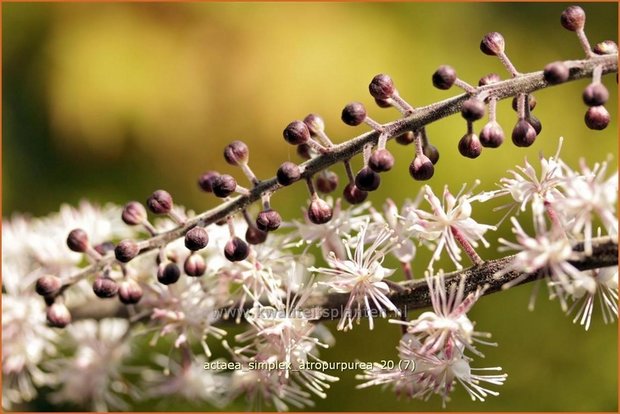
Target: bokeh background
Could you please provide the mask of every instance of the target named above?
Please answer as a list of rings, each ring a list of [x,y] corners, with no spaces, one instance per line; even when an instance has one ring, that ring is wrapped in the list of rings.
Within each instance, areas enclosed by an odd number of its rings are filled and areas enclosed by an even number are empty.
[[[177,202],[198,211],[212,207],[218,202],[198,190],[196,179],[203,170],[214,169],[241,175],[222,160],[222,148],[233,139],[244,139],[251,147],[251,166],[259,177],[271,177],[283,160],[299,161],[293,148],[283,141],[281,131],[291,121],[312,112],[323,115],[328,133],[336,143],[365,131],[364,127],[350,128],[338,120],[343,105],[354,100],[367,104],[370,116],[382,122],[397,118],[396,111],[374,107],[366,87],[375,73],[390,73],[403,97],[417,107],[452,96],[458,92],[434,90],[429,77],[440,64],[452,64],[461,78],[474,84],[489,71],[507,75],[497,59],[481,54],[478,45],[485,32],[501,31],[507,40],[507,53],[521,72],[539,70],[554,60],[583,58],[576,36],[560,27],[559,14],[568,4],[315,3],[311,4],[192,3],[188,4],[3,4],[2,29],[3,76],[2,205],[4,218],[17,211],[41,216],[57,210],[61,203],[77,203],[81,198],[100,203],[145,199],[155,188],[166,188]],[[491,332],[499,347],[485,349],[486,358],[478,364],[503,367],[509,375],[499,397],[473,404],[460,389],[447,409],[478,411],[617,411],[617,325],[605,326],[597,313],[588,333],[561,312],[559,304],[539,295],[535,312],[526,309],[532,286],[524,286],[481,299],[471,313],[479,330]],[[446,182],[457,192],[462,183],[481,179],[483,189],[492,188],[506,170],[528,158],[535,162],[539,152],[554,154],[560,136],[564,136],[563,160],[574,166],[582,155],[592,163],[612,154],[617,161],[617,84],[614,76],[605,76],[604,82],[611,92],[608,109],[614,115],[607,130],[593,133],[584,126],[581,94],[587,79],[537,92],[535,115],[543,122],[543,131],[531,149],[517,149],[508,141],[497,150],[485,150],[476,161],[459,157],[456,145],[466,126],[458,115],[427,127],[431,141],[442,154],[431,184],[438,192]],[[398,401],[392,394],[378,389],[354,390],[354,372],[344,372],[325,401],[318,401],[315,410],[409,411],[442,409],[440,402]],[[337,345],[322,354],[324,360],[338,361],[395,359],[400,329],[381,322],[372,333],[363,325],[349,333],[337,335]],[[391,145],[397,164],[370,199],[378,207],[387,196],[399,203],[416,194],[421,185],[410,178],[407,170],[414,148]],[[592,43],[608,39],[617,40],[618,5],[586,3],[586,30]],[[299,218],[307,195],[301,184],[277,193],[272,203],[288,219]],[[136,404],[135,410],[210,410],[206,406],[170,399]],[[508,134],[517,118],[506,100],[498,105],[499,120]],[[474,210],[474,216],[484,223],[497,223],[502,215],[483,205]],[[50,406],[41,398],[25,409],[59,410],[77,407]],[[489,258],[498,256],[496,245],[480,254]],[[423,255],[414,267],[425,266],[428,257]],[[499,232],[510,238],[510,229],[505,224]],[[243,401],[229,408],[243,411]],[[341,166],[334,170],[344,178]]]

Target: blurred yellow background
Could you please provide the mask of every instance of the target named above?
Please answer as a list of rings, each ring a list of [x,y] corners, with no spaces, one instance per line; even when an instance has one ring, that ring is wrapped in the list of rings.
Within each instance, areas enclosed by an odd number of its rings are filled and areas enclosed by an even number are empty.
[[[65,201],[74,204],[84,198],[98,203],[143,200],[156,188],[168,189],[178,203],[199,211],[216,205],[217,200],[199,191],[195,179],[208,168],[228,172],[242,178],[240,172],[225,164],[221,154],[226,143],[240,138],[250,145],[250,165],[259,177],[271,177],[283,160],[299,161],[294,148],[283,141],[282,130],[289,122],[313,112],[323,115],[331,139],[337,143],[366,131],[365,127],[349,127],[340,122],[340,110],[351,100],[365,103],[372,118],[382,122],[397,119],[396,111],[375,107],[366,87],[375,73],[390,73],[403,97],[416,107],[454,96],[458,92],[433,89],[430,76],[440,64],[452,64],[461,79],[473,84],[490,71],[507,76],[498,60],[480,53],[478,44],[485,33],[498,30],[505,36],[507,53],[520,72],[540,70],[549,62],[584,57],[575,35],[561,28],[558,17],[567,4],[525,3],[363,3],[15,4],[3,4],[3,216],[19,211],[44,216]],[[559,306],[540,295],[535,313],[526,309],[532,285],[482,299],[470,314],[479,330],[492,332],[500,347],[486,350],[488,366],[501,365],[509,375],[499,397],[473,404],[464,392],[457,390],[448,410],[617,411],[617,326],[604,326],[598,313],[588,334],[562,313]],[[533,113],[542,121],[543,131],[532,148],[515,148],[508,137],[516,119],[508,101],[499,102],[498,117],[508,138],[500,149],[484,151],[476,161],[460,157],[456,147],[466,124],[458,114],[427,127],[429,138],[442,155],[430,184],[438,191],[446,183],[457,192],[462,183],[481,179],[483,189],[491,189],[507,169],[523,162],[525,156],[535,162],[538,153],[555,154],[559,136],[564,136],[563,160],[574,166],[582,155],[592,164],[611,153],[617,161],[617,84],[614,76],[605,76],[612,121],[606,131],[589,131],[582,122],[586,108],[580,98],[587,79],[534,93],[539,104]],[[436,399],[428,403],[399,401],[390,393],[377,389],[354,391],[354,372],[345,372],[326,400],[317,402],[316,410],[433,410],[442,408]],[[337,361],[394,359],[400,330],[382,322],[371,335],[362,325],[351,333],[337,335],[337,346],[323,353],[323,359]],[[421,185],[409,177],[407,167],[413,156],[413,148],[389,144],[397,160],[394,170],[384,175],[382,187],[369,197],[378,208],[387,196],[399,203],[415,195]],[[581,5],[587,12],[586,32],[592,43],[617,38],[618,6],[614,3]],[[300,218],[307,194],[300,184],[277,193],[272,202],[286,219]],[[205,409],[169,400],[146,403],[134,409]],[[502,215],[475,205],[474,216],[484,223],[496,223]],[[484,257],[498,257],[494,248],[481,252]],[[59,408],[36,404],[34,408],[50,410]],[[503,235],[510,237],[509,227],[502,226]],[[343,168],[334,168],[344,181]],[[362,164],[359,158],[353,162],[355,170]],[[244,409],[243,403],[230,408]]]

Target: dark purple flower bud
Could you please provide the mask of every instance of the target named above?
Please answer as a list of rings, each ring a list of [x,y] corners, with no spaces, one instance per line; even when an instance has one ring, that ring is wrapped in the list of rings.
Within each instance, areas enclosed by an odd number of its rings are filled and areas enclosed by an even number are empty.
[[[84,230],[80,229],[73,229],[69,234],[66,241],[67,245],[69,249],[75,252],[79,252],[83,253],[88,249],[89,243],[88,236]]]
[[[499,75],[495,73],[491,73],[487,75],[486,75],[479,80],[478,84],[479,86],[483,86],[493,84],[501,81],[501,79]]]
[[[228,164],[236,166],[247,163],[249,159],[249,149],[247,145],[242,141],[236,140],[231,143],[225,148],[224,153],[224,158]]]
[[[301,173],[299,168],[295,163],[286,161],[282,164],[277,171],[276,175],[278,183],[284,186],[287,186],[299,180],[301,176]],[[300,148],[301,146],[297,147]]]
[[[515,145],[519,147],[527,147],[531,146],[534,142],[537,135],[535,130],[530,123],[523,119],[522,119],[517,122],[512,132],[512,140]]]
[[[205,274],[206,268],[206,263],[204,259],[201,255],[197,254],[190,254],[186,259],[184,263],[184,270],[187,275],[193,277],[199,277]]]
[[[456,72],[451,66],[445,65],[441,65],[435,72],[432,76],[432,82],[435,87],[442,90],[446,90],[451,88],[457,78]]]
[[[56,276],[52,275],[44,275],[37,280],[35,287],[36,292],[40,295],[46,297],[55,297],[59,293],[62,286],[62,282],[60,278]]]
[[[610,115],[604,106],[592,106],[587,110],[585,117],[585,122],[587,127],[594,130],[601,130],[605,129],[608,125],[610,121]]]
[[[109,278],[105,277],[97,277],[94,282],[92,287],[93,291],[98,297],[103,298],[110,298],[114,297],[117,293],[119,288],[118,284],[113,280]]]
[[[213,181],[216,177],[220,175],[218,172],[214,171],[207,171],[200,176],[198,182],[200,188],[204,191],[210,193],[214,190],[212,190],[212,185]]]
[[[595,53],[599,55],[604,55],[618,53],[618,47],[616,43],[614,41],[610,40],[606,40],[604,41],[596,44],[593,48],[594,53]]]
[[[171,195],[167,191],[163,190],[157,190],[148,198],[147,202],[147,206],[152,213],[157,214],[166,214],[170,212],[173,206],[173,200]]]
[[[527,119],[527,122],[533,127],[536,132],[537,137],[541,133],[542,129],[542,125],[539,119],[532,114],[531,113]]]
[[[352,183],[348,183],[343,192],[343,196],[348,203],[353,204],[359,204],[365,201],[368,195],[368,192],[359,189]]]
[[[147,214],[146,210],[142,204],[136,201],[133,201],[126,204],[123,209],[121,219],[122,217],[123,222],[129,225],[138,225],[142,223],[147,220]]]
[[[283,134],[285,140],[290,144],[295,145],[299,145],[307,142],[310,138],[310,132],[306,124],[301,121],[297,120],[292,122],[284,129]]]
[[[479,139],[482,146],[490,148],[496,148],[500,146],[503,142],[504,138],[504,134],[503,130],[500,125],[496,122],[488,122],[483,128],[480,134]]]
[[[181,272],[179,268],[176,264],[171,262],[166,262],[168,263],[163,263],[159,265],[157,273],[157,278],[159,282],[165,285],[175,284],[179,280]]]
[[[585,22],[586,16],[584,11],[581,7],[577,6],[570,6],[564,10],[561,15],[561,23],[564,28],[570,31],[576,31],[581,29],[585,26]]]
[[[224,250],[224,255],[229,261],[234,262],[245,260],[248,256],[250,251],[248,244],[238,237],[234,237],[226,243]]]
[[[378,99],[376,98],[374,99],[377,106],[381,108],[388,108],[392,107],[391,103],[389,101],[382,99]]]
[[[52,303],[47,309],[46,314],[48,323],[53,327],[63,328],[68,325],[71,321],[71,315],[68,309],[64,304],[60,303]]]
[[[376,172],[384,172],[388,171],[392,169],[395,161],[392,155],[387,149],[383,148],[384,149],[378,149],[371,154],[368,164],[369,168]]]
[[[464,102],[461,111],[461,115],[467,120],[471,122],[481,119],[485,113],[485,106],[484,102],[476,98],[470,98]]]
[[[478,157],[481,153],[482,149],[482,146],[479,139],[477,135],[472,133],[473,134],[467,134],[462,137],[458,144],[458,149],[461,154],[465,157],[473,159]]]
[[[319,192],[326,194],[333,192],[337,187],[339,182],[339,178],[337,174],[331,171],[327,170],[318,174],[315,181],[316,186]]]
[[[363,167],[357,174],[355,178],[355,184],[360,190],[367,191],[374,191],[379,187],[380,183],[380,175],[368,167]]]
[[[496,32],[490,32],[485,35],[482,40],[480,44],[480,49],[483,53],[488,55],[495,56],[500,54],[504,52],[505,48],[505,41],[503,37],[500,33]]]
[[[546,65],[543,71],[543,75],[546,82],[553,85],[556,84],[560,84],[567,81],[569,77],[569,69],[564,62],[558,61]]]
[[[261,230],[253,226],[249,226],[245,234],[245,238],[247,242],[252,245],[257,245],[263,243],[267,238],[267,232]]]
[[[277,230],[281,224],[281,216],[277,211],[273,210],[264,210],[259,213],[256,220],[256,225],[259,230],[267,232]]]
[[[347,104],[342,111],[341,118],[344,123],[351,126],[355,126],[359,125],[364,122],[367,116],[366,110],[363,104],[358,102],[355,102]]]
[[[143,295],[143,290],[139,284],[135,281],[131,279],[126,279],[119,283],[118,295],[119,299],[122,303],[127,305],[134,304],[138,303],[141,299]]]
[[[593,83],[586,87],[583,93],[583,100],[586,105],[591,106],[600,106],[605,104],[609,98],[609,93],[607,89],[603,84],[599,83]]]
[[[432,162],[426,155],[422,154],[423,155],[416,156],[409,166],[409,172],[412,177],[416,180],[421,181],[429,180],[434,174],[434,167]]]
[[[403,145],[408,145],[414,142],[415,136],[415,135],[412,131],[408,131],[404,133],[395,137],[395,140],[398,144]]]
[[[534,96],[535,95],[528,95],[527,101],[529,106],[529,111],[533,111],[537,104],[537,102]],[[514,97],[512,100],[512,107],[514,111],[518,111],[518,97]]]
[[[228,196],[233,193],[236,189],[237,185],[235,178],[231,176],[226,174],[222,174],[212,180],[212,186],[213,192],[217,197],[224,198]]]
[[[440,155],[438,150],[436,147],[429,143],[423,147],[423,152],[431,161],[433,165],[437,164]]]
[[[184,242],[186,247],[187,248],[192,251],[197,251],[202,249],[206,247],[209,241],[209,237],[207,231],[203,227],[197,226],[191,229],[186,233]]]
[[[311,135],[316,135],[321,132],[325,130],[325,124],[323,119],[319,115],[315,114],[310,114],[305,117],[303,121],[306,125]]]
[[[374,77],[369,85],[369,91],[372,96],[376,99],[381,100],[385,100],[389,98],[394,94],[395,90],[394,85],[392,79],[388,75],[384,74],[379,74]]]
[[[319,198],[314,198],[311,202],[308,209],[307,214],[310,221],[315,224],[323,224],[328,222],[332,219],[333,212],[332,208],[326,202]]]
[[[118,243],[114,250],[115,256],[117,260],[123,263],[127,263],[139,254],[139,247],[137,243],[133,240],[129,239],[125,239]]]
[[[314,153],[314,150],[307,144],[301,144],[296,147],[296,151],[299,156],[303,159],[307,160],[311,159]]]

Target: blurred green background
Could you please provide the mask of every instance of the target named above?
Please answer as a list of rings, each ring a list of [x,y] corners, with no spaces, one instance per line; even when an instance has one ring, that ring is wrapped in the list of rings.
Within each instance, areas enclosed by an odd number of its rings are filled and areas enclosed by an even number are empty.
[[[390,73],[403,97],[417,107],[453,96],[457,91],[434,90],[429,77],[440,64],[452,64],[461,79],[473,84],[490,71],[506,75],[498,60],[480,53],[478,45],[485,32],[500,31],[507,40],[507,53],[521,72],[540,70],[551,61],[584,57],[575,35],[559,26],[559,14],[568,4],[323,3],[305,4],[194,3],[188,4],[3,4],[3,142],[3,217],[19,211],[41,216],[56,210],[63,201],[74,204],[84,198],[101,203],[145,199],[156,188],[168,189],[178,203],[199,211],[216,205],[217,201],[199,191],[195,181],[201,172],[210,168],[242,176],[222,160],[222,148],[233,139],[244,139],[251,148],[251,166],[259,177],[271,177],[283,160],[299,161],[294,149],[283,141],[281,131],[289,122],[313,111],[325,117],[327,132],[336,143],[365,131],[365,127],[351,128],[339,122],[341,108],[351,100],[366,103],[370,116],[382,122],[397,118],[396,111],[374,107],[366,87],[376,73]],[[488,357],[476,366],[502,366],[509,375],[499,397],[473,404],[462,390],[456,391],[448,410],[502,411],[617,411],[617,325],[604,326],[597,312],[589,333],[575,324],[541,294],[534,313],[526,309],[532,285],[483,298],[470,314],[479,330],[491,332],[500,347],[483,349]],[[508,101],[499,102],[498,118],[508,135],[507,142],[497,150],[485,150],[476,161],[459,156],[455,145],[465,131],[465,122],[457,115],[427,127],[431,141],[442,154],[431,184],[438,192],[446,182],[456,192],[463,183],[481,179],[483,189],[491,189],[506,170],[528,158],[535,162],[538,153],[555,154],[559,136],[564,136],[563,160],[574,166],[582,155],[592,164],[611,153],[617,161],[617,83],[612,75],[603,79],[611,94],[608,107],[613,119],[606,131],[594,132],[584,127],[581,94],[587,79],[537,92],[535,115],[543,122],[543,131],[531,149],[515,149],[508,138],[516,119]],[[353,390],[355,372],[344,372],[325,401],[318,401],[315,410],[392,410],[409,411],[442,409],[440,402],[397,401],[392,394],[379,389]],[[371,334],[363,324],[351,333],[338,334],[336,347],[322,353],[324,360],[338,361],[395,359],[400,329],[381,322]],[[413,148],[390,144],[398,165],[384,176],[382,187],[369,197],[378,208],[387,196],[399,203],[415,195],[421,185],[410,178],[406,167],[413,157]],[[586,4],[586,31],[592,43],[617,38],[617,3]],[[307,195],[301,184],[277,193],[272,204],[288,219],[299,218]],[[134,409],[197,410],[209,408],[170,399],[137,405]],[[484,206],[474,206],[474,217],[485,223],[497,223],[502,215]],[[58,410],[37,400],[31,408]],[[484,258],[499,256],[493,248],[481,252]],[[429,255],[422,254],[416,267],[425,265]],[[510,238],[509,226],[503,225],[500,233]],[[245,409],[241,402],[230,409]],[[344,179],[341,166],[334,169]]]

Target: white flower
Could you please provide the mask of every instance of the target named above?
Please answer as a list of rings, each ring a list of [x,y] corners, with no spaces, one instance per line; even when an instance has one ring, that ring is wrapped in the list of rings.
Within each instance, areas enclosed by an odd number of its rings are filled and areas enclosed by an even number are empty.
[[[369,319],[369,328],[374,329],[371,301],[382,316],[386,316],[385,308],[400,316],[400,312],[387,296],[390,290],[384,279],[393,274],[394,270],[385,268],[382,265],[386,252],[395,246],[390,240],[392,233],[387,228],[375,238],[370,247],[366,248],[366,233],[369,224],[368,220],[358,234],[354,253],[352,253],[349,243],[345,243],[347,259],[339,259],[332,253],[327,260],[330,268],[310,268],[309,270],[327,276],[326,280],[319,283],[330,287],[333,292],[342,293],[350,293],[349,298],[342,312],[342,316],[338,325],[338,330],[352,329],[352,323],[355,318],[359,322],[362,315],[362,307],[364,307]]]
[[[618,318],[618,267],[608,267],[585,272],[587,276],[592,278],[595,283],[595,292],[591,292],[584,288],[582,284],[576,285],[571,296],[574,302],[567,312],[569,314],[576,311],[573,323],[579,322],[587,331],[589,328],[594,307],[597,297],[601,309],[601,313],[605,324],[612,322]]]

